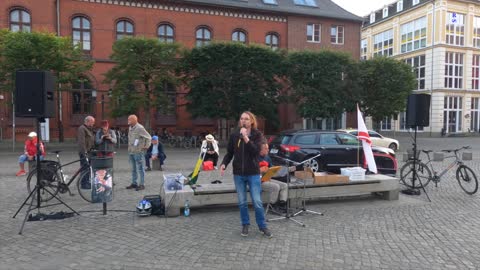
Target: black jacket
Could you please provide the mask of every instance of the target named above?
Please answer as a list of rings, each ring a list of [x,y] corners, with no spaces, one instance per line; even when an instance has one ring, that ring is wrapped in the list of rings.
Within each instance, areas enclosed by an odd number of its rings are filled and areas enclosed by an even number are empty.
[[[261,145],[263,138],[263,134],[259,131],[253,128],[249,137],[249,142],[245,143],[243,139],[240,139],[240,132],[237,128],[230,137],[227,148],[227,152],[222,162],[226,167],[233,158],[233,175],[253,175],[260,174],[259,163]]]

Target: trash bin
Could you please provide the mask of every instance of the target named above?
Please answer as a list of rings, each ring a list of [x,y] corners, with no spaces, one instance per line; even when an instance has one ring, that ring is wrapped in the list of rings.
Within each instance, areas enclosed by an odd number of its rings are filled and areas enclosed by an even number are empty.
[[[100,157],[91,157],[91,164],[94,176],[94,180],[92,182],[92,203],[104,203],[112,201],[113,197],[113,156],[108,156]]]

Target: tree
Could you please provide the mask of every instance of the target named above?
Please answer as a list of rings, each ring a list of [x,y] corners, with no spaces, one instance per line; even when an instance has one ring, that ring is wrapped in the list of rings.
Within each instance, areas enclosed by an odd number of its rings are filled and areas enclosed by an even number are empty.
[[[356,71],[355,63],[347,54],[329,51],[311,52],[313,51],[303,51],[301,52],[293,52],[288,57],[289,80],[293,99],[297,105],[297,111],[301,117],[314,119],[318,117],[326,118],[335,117],[347,110],[353,110],[355,98],[357,92]]]
[[[133,38],[124,38],[116,42],[113,46],[112,60],[117,62],[115,66],[105,74],[107,83],[113,84],[112,91],[112,98],[117,101],[113,103],[112,116],[125,116],[143,110],[145,117],[145,127],[150,130],[150,112],[151,108],[160,108],[165,111],[168,105],[165,91],[168,83],[176,84],[175,69],[178,61],[176,59],[180,51],[180,46],[175,43],[164,43],[156,39],[140,37]]]
[[[408,96],[416,86],[416,81],[411,66],[395,59],[383,57],[377,57],[359,63],[360,94],[359,105],[365,114],[372,117],[375,123],[387,116],[395,115],[405,110],[406,102]]]
[[[11,32],[7,30],[0,30],[0,90],[7,92],[13,92],[15,79],[15,71],[21,69],[44,70],[50,71],[56,76],[57,88],[57,97],[60,97],[60,91],[65,89],[82,74],[91,69],[93,62],[86,59],[83,52],[79,46],[74,46],[71,39],[66,37],[57,37],[52,33],[34,32],[30,33],[24,32]],[[59,133],[59,140],[62,142],[64,138],[63,133],[63,124],[59,116],[57,117]],[[58,104],[60,104],[59,98],[57,98]],[[59,85],[65,86],[61,89]]]
[[[190,90],[186,97],[188,101],[187,108],[193,117],[224,118],[230,120],[238,118],[241,112],[248,110],[273,122],[278,124],[278,117],[276,113],[276,105],[278,101],[278,93],[282,86],[278,78],[282,73],[283,57],[279,52],[275,52],[268,48],[254,45],[247,46],[240,43],[216,43],[196,48],[186,54],[182,62],[182,72]]]

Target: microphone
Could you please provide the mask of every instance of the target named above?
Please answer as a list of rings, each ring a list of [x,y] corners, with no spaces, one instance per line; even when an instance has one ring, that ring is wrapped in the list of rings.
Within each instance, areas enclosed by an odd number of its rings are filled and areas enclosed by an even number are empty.
[[[237,146],[238,148],[240,145],[240,143],[242,139],[242,135],[241,130],[240,131],[239,136],[240,134]],[[246,125],[244,124],[243,123],[242,128],[246,128]]]

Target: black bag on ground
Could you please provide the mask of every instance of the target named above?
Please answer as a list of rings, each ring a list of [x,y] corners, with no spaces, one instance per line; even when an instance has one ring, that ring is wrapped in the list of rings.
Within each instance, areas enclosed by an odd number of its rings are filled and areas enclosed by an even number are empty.
[[[165,213],[165,208],[162,204],[162,199],[160,195],[145,195],[143,199],[148,201],[151,203],[152,207],[152,215],[164,215]]]

